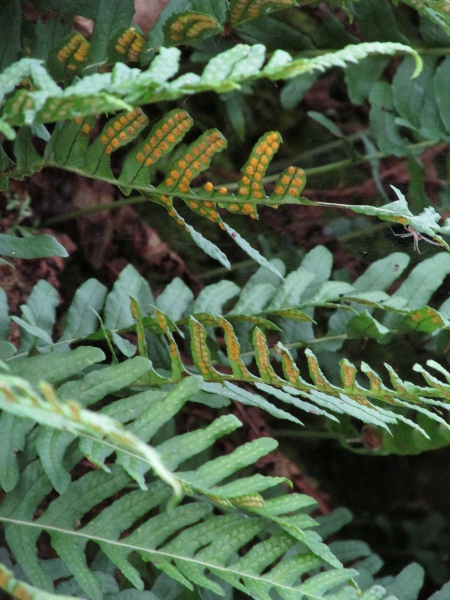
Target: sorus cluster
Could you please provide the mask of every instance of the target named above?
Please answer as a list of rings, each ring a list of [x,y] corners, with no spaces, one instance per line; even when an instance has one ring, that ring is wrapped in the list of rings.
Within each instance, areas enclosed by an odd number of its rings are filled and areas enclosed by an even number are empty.
[[[291,166],[282,173],[277,182],[274,188],[275,195],[279,196],[283,196],[287,194],[294,197],[298,197],[305,184],[305,175],[303,170],[297,167]]]
[[[165,180],[165,185],[172,190],[175,186],[181,193],[189,193],[189,182],[209,165],[212,156],[226,145],[226,141],[218,130],[213,130],[203,135],[187,149],[186,153],[183,158],[178,160],[176,167],[174,166]]]
[[[85,62],[90,48],[89,44],[79,32],[73,34],[68,42],[58,51],[57,58],[60,63],[67,63],[66,68],[72,71],[76,71],[79,65]]]
[[[139,108],[135,108],[133,111],[122,113],[108,123],[105,127],[100,137],[101,143],[106,146],[105,150],[106,154],[110,154],[128,140],[129,136],[135,134],[138,130],[142,129],[147,125],[148,121],[147,117],[142,112]]]
[[[148,139],[138,150],[135,156],[138,163],[143,164],[148,168],[171,149],[192,125],[192,120],[185,111],[178,111],[173,113],[170,117],[162,122],[158,123],[157,127],[152,131]]]
[[[142,35],[133,28],[129,28],[120,35],[116,42],[115,47],[116,51],[120,54],[126,56],[127,60],[131,62],[135,62],[139,60],[140,55],[142,51],[144,41]]]
[[[177,43],[182,42],[185,38],[194,39],[201,35],[206,30],[213,30],[217,28],[217,22],[207,15],[195,14],[189,14],[185,15],[179,15],[176,21],[170,24],[169,31],[169,37],[172,42]]]

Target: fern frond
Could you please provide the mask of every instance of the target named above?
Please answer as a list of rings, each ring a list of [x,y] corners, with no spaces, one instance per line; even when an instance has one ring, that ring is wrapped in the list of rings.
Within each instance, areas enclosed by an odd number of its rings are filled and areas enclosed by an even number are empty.
[[[206,66],[202,75],[187,73],[172,81],[168,81],[178,71],[180,52],[176,48],[162,49],[146,71],[132,68],[117,62],[111,73],[105,73],[89,75],[62,90],[48,72],[41,60],[25,58],[4,70],[0,76],[0,103],[27,77],[34,90],[21,89],[8,98],[0,115],[3,127],[49,123],[77,117],[83,117],[101,112],[114,112],[118,110],[131,110],[133,106],[175,99],[184,95],[206,91],[226,92],[237,88],[245,81],[259,78],[282,79],[317,70],[323,70],[336,66],[345,67],[347,62],[357,62],[372,54],[393,55],[400,52],[412,55],[416,62],[415,76],[421,70],[421,59],[415,50],[403,44],[372,42],[347,47],[342,50],[311,59],[294,59],[284,51],[276,51],[266,66],[262,68],[265,52],[264,46],[257,44],[253,46],[239,45],[213,58]]]
[[[207,576],[213,574],[237,588],[255,594],[254,598],[266,598],[271,589],[321,597],[358,573],[344,568],[311,529],[316,522],[301,511],[312,503],[309,497],[294,494],[265,501],[260,493],[283,482],[282,478],[254,476],[219,485],[241,469],[251,465],[277,445],[275,441],[265,438],[243,445],[230,454],[207,462],[195,471],[177,471],[187,459],[207,448],[219,437],[241,425],[234,416],[223,416],[203,430],[188,433],[168,440],[157,447],[158,456],[132,432],[135,428],[145,439],[153,437],[163,423],[179,410],[176,388],[166,399],[171,405],[170,411],[161,410],[159,400],[146,410],[126,432],[108,416],[83,409],[72,401],[59,401],[50,387],[41,385],[41,395],[25,381],[8,375],[2,381],[0,404],[4,411],[64,431],[69,431],[108,449],[106,454],[117,453],[118,461],[106,470],[90,472],[75,481],[69,481],[65,489],[35,521],[33,516],[39,505],[52,488],[40,461],[33,460],[24,468],[14,489],[5,495],[0,506],[0,521],[4,524],[7,542],[33,584],[49,591],[53,590],[53,581],[37,557],[35,545],[41,531],[48,531],[53,549],[67,566],[84,592],[93,599],[102,598],[100,582],[88,567],[85,556],[87,541],[94,542],[133,585],[141,589],[143,585],[139,573],[128,559],[129,553],[136,553],[190,588],[195,584],[220,593],[221,588]],[[151,481],[147,472],[151,466],[164,481],[177,488],[180,484],[193,501],[154,514],[155,508],[170,500],[170,488],[162,481]],[[110,404],[109,412],[129,421],[129,406],[141,407],[144,398],[139,394]],[[297,564],[291,564],[289,577],[277,568],[267,571],[287,551],[297,557]],[[80,451],[73,447],[65,453],[64,464],[71,469],[80,459]],[[146,477],[144,489],[130,491],[134,468]],[[303,584],[300,578],[313,567],[319,568],[329,563],[331,570],[313,575]],[[89,515],[94,508],[108,498],[114,498],[93,520]],[[180,393],[191,396],[196,379],[190,378],[183,384],[187,391]],[[228,514],[219,517],[211,511],[212,505],[226,507]],[[252,558],[264,551],[265,561],[256,566]],[[62,398],[68,394],[67,385],[59,388]],[[272,534],[266,531],[268,521],[276,528]],[[33,490],[33,494],[22,495],[24,489]],[[41,443],[38,435],[36,442],[38,450]],[[151,414],[159,415],[157,423]]]
[[[418,264],[392,296],[385,292],[402,274],[408,263],[406,255],[396,253],[373,264],[353,285],[326,281],[332,270],[326,249],[317,248],[306,257],[301,266],[287,277],[281,287],[250,280],[241,293],[237,286],[226,281],[205,288],[191,307],[192,294],[184,294],[181,282],[171,286],[158,300],[159,308],[153,305],[152,295],[147,283],[130,267],[124,270],[105,301],[103,330],[126,356],[134,355],[136,347],[120,336],[120,332],[137,329],[139,352],[146,358],[159,346],[154,364],[149,364],[140,376],[142,385],[158,386],[175,383],[196,373],[202,374],[204,392],[258,406],[276,416],[301,423],[285,405],[335,420],[340,415],[347,415],[388,431],[392,425],[403,422],[428,437],[427,428],[404,415],[412,408],[435,422],[438,427],[448,429],[447,423],[436,410],[447,406],[448,392],[446,384],[438,382],[433,386],[400,382],[388,364],[386,372],[392,383],[363,363],[359,369],[346,359],[341,361],[340,383],[330,383],[320,368],[320,362],[310,348],[305,350],[310,380],[302,376],[291,352],[298,347],[310,347],[339,349],[345,339],[373,337],[384,342],[388,337],[405,333],[426,335],[446,330],[448,321],[445,315],[425,305],[450,271],[450,259],[446,253],[439,254]],[[60,389],[66,399],[70,392],[87,406],[100,398],[97,394],[84,395],[97,381],[107,386],[99,390],[114,392],[122,368],[128,374],[126,363],[90,374],[84,382],[67,383]],[[13,373],[33,378],[54,366],[50,381],[56,381],[71,359],[70,355],[59,354],[44,367],[46,356],[9,360]],[[313,328],[314,310],[322,306],[335,309],[330,319],[328,336],[315,341]],[[69,343],[76,341],[63,334],[60,341],[45,347],[66,350]],[[265,331],[280,331],[277,345],[269,347]],[[222,315],[224,303],[240,293],[240,297],[228,314]],[[105,333],[95,332],[94,320],[86,331],[91,339],[101,339]],[[238,387],[237,382],[250,385],[260,392],[252,395]],[[52,477],[59,490],[67,479],[67,473]],[[190,344],[181,349],[174,334],[187,336]],[[92,360],[85,349],[77,349],[82,360]],[[76,323],[80,319],[73,305],[69,312]],[[43,315],[47,321],[46,329],[51,332],[53,319]],[[77,309],[83,315],[86,307],[76,299]],[[265,399],[261,393],[274,397],[281,406]],[[187,350],[190,354],[191,366],[182,358]],[[29,300],[32,315],[34,299],[34,291]],[[91,455],[91,460],[100,465],[104,463]],[[73,362],[72,372],[76,372],[77,363]],[[223,373],[223,366],[228,367],[229,373]],[[214,331],[224,332],[224,339]],[[37,336],[33,344],[42,343]],[[177,321],[165,314],[166,309]],[[117,373],[116,379],[108,373]],[[173,293],[177,300],[175,309]]]

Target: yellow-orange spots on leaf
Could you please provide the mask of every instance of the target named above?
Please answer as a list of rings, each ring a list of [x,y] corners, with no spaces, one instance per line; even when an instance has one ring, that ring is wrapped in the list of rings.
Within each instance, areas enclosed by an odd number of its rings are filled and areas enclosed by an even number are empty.
[[[257,167],[257,171],[261,173],[263,173],[265,169],[264,170],[264,165],[262,164],[258,164]]]
[[[183,183],[178,186],[180,191],[184,193],[190,192],[189,191],[189,186]]]
[[[281,178],[281,183],[284,185],[289,185],[290,181],[290,179],[287,175],[283,175]]]
[[[239,194],[242,195],[248,195],[249,193],[249,189],[246,187],[243,187],[239,188]]]
[[[171,130],[170,129],[167,123],[164,123],[162,126],[162,130],[166,133],[167,133]]]
[[[109,137],[113,137],[115,133],[115,131],[112,127],[108,127],[107,132],[107,133]]]
[[[147,142],[145,145],[144,143],[143,149],[146,154],[150,153],[151,149],[150,145]]]
[[[101,143],[105,144],[106,145],[108,143],[108,139],[110,139],[105,135],[103,134],[100,138]]]
[[[262,178],[262,174],[260,173],[255,173],[253,178],[254,180],[255,181],[260,182]]]
[[[76,65],[72,64],[68,64],[70,65],[67,65],[67,69],[72,70],[70,71],[75,71],[77,69]]]
[[[190,124],[190,120],[186,119],[183,119],[182,124],[184,128],[187,128]]]
[[[168,130],[167,131],[171,130],[169,128],[172,128],[174,125],[174,120],[172,117],[168,119],[167,124],[169,126]]]
[[[180,177],[180,173],[176,170],[174,169],[170,171],[170,175],[175,179],[179,179]]]
[[[91,130],[91,128],[86,122],[82,127],[82,129],[85,134],[89,134]]]
[[[191,154],[187,154],[186,156],[185,154],[186,162],[187,160],[190,164],[193,160],[193,156]]]
[[[230,203],[228,207],[230,211],[235,212],[236,212],[240,210],[240,206],[236,203]]]
[[[205,201],[204,200],[203,205],[208,208],[212,208],[213,207],[213,203],[210,201]]]
[[[219,218],[219,216],[217,212],[215,211],[211,211],[210,216],[211,220],[215,220]]]
[[[198,160],[194,160],[192,163],[193,168],[197,170],[200,170],[201,168],[201,164]]]
[[[174,210],[171,208],[168,212],[168,213],[171,217],[175,217],[176,214]]]
[[[189,179],[191,179],[193,177],[193,173],[192,169],[187,168],[185,172],[185,176]]]
[[[160,143],[160,147],[162,151],[166,151],[168,148],[168,146],[167,142],[163,141]]]
[[[108,144],[105,151],[107,154],[111,154],[112,150],[113,152],[113,147],[109,144]]]
[[[127,137],[128,137],[126,133],[123,131],[122,130],[119,134],[119,138],[123,141],[126,141]]]
[[[292,181],[292,185],[296,186],[297,187],[301,187],[303,183],[302,179],[298,178],[300,177],[294,177]]]
[[[121,129],[121,125],[119,121],[115,121],[113,124],[114,129],[117,131],[119,131]]]
[[[118,148],[120,144],[119,138],[115,137],[111,139],[111,142],[110,142],[113,147],[114,148]]]
[[[192,200],[190,200],[189,203],[190,208],[195,209],[197,209],[199,207],[198,203]]]
[[[81,125],[81,124],[83,120],[81,117],[77,117],[74,119],[77,124],[80,125]]]
[[[219,191],[219,193],[223,195],[228,194],[228,191],[226,187],[222,186],[223,187],[220,187],[218,191]]]
[[[298,188],[292,187],[290,187],[288,191],[291,196],[296,196],[300,193],[299,192]]]
[[[207,212],[204,208],[200,208],[199,212],[203,215],[206,215],[207,213]]]
[[[265,141],[264,141],[260,144],[259,148],[264,152],[267,150],[268,146],[267,142]]]
[[[249,175],[253,175],[253,174],[255,171],[253,166],[249,165],[248,165],[245,170],[245,172]]]
[[[144,162],[145,158],[144,154],[142,152],[138,152],[136,155],[136,158],[137,162],[142,163]]]
[[[254,167],[256,167],[258,163],[258,160],[254,157],[253,156],[250,160],[250,164]]]
[[[164,134],[162,130],[158,129],[159,130],[156,130],[155,134],[158,139],[162,139],[164,136]]]
[[[124,115],[121,115],[119,118],[119,120],[122,125],[126,125],[128,122],[128,121]]]
[[[115,47],[116,51],[121,54],[125,54],[126,50],[121,45],[117,44]]]
[[[286,189],[279,185],[275,187],[274,190],[277,195],[281,195],[284,194],[285,190]]]
[[[263,155],[264,156],[261,156],[260,162],[265,165],[266,164],[268,163],[268,159],[267,156]]]
[[[154,148],[153,154],[154,158],[158,159],[161,155],[161,151],[160,150],[156,148],[155,150]]]
[[[174,184],[174,180],[171,178],[169,177],[165,179],[165,183],[168,187],[172,187]]]
[[[204,186],[204,189],[209,192],[213,191],[214,188],[212,183],[211,182],[207,182]]]
[[[169,143],[174,143],[175,141],[175,137],[171,132],[169,135],[168,133],[167,139]]]
[[[272,148],[267,148],[266,153],[269,157],[270,156],[274,153],[273,152]]]
[[[204,142],[201,142],[198,147],[201,152],[205,151],[206,147]]]
[[[247,214],[253,212],[253,206],[251,204],[245,203],[243,206],[243,212]]]
[[[150,157],[145,160],[145,164],[147,167],[151,166],[152,163],[153,165],[153,161]]]
[[[253,190],[258,190],[260,189],[260,185],[259,183],[254,181],[253,183],[252,181],[251,188]]]
[[[294,166],[290,166],[287,170],[288,170],[288,173],[292,175],[295,174],[296,169],[295,168]]]
[[[250,185],[251,181],[249,177],[245,176],[244,175],[241,179],[242,183],[245,185]]]
[[[341,372],[341,375],[343,378],[344,387],[348,388],[352,388],[354,386],[355,380],[354,381],[355,372],[349,369],[345,368],[343,368]]]
[[[192,151],[194,155],[194,156],[198,157],[199,153],[200,153],[198,148],[196,147],[195,146],[192,150]]]
[[[204,163],[204,164],[208,163],[208,156],[204,155],[201,155],[200,157],[200,161]]]

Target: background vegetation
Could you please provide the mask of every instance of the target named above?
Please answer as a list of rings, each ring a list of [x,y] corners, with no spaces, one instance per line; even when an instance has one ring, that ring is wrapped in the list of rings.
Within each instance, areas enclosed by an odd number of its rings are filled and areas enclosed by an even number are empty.
[[[443,1],[360,0],[355,2],[171,0],[150,30],[132,1],[8,0],[0,7],[0,256],[0,589],[18,598],[168,599],[217,597],[436,600],[450,598],[448,367],[450,304],[448,149],[450,130],[450,5]]]

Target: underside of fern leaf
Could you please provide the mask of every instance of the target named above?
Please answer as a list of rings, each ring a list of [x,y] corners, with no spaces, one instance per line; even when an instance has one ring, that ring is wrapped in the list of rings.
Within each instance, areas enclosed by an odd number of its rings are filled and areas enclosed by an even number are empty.
[[[166,482],[168,471],[191,499],[176,507],[163,508],[171,496],[170,486],[149,476],[149,447],[131,433],[135,429],[145,441],[150,440],[192,394],[194,380],[186,382],[190,390],[165,393],[143,392],[118,400],[96,414],[71,402],[60,402],[49,387],[43,388],[44,397],[23,380],[6,376],[0,390],[1,409],[23,421],[31,417],[43,425],[35,430],[36,449],[41,460],[28,460],[16,483],[0,504],[0,521],[4,525],[7,542],[32,584],[51,592],[55,583],[36,553],[36,543],[42,531],[48,532],[53,549],[71,573],[83,592],[95,600],[102,598],[102,583],[86,563],[87,542],[95,544],[98,552],[114,564],[133,587],[143,590],[142,567],[147,561],[191,589],[194,584],[222,594],[221,586],[210,578],[211,574],[256,598],[266,598],[271,589],[282,593],[315,594],[322,599],[327,591],[346,584],[357,571],[345,569],[311,529],[317,523],[304,511],[314,503],[309,497],[290,493],[264,501],[264,491],[283,483],[283,479],[256,475],[221,484],[237,471],[250,465],[277,445],[272,439],[263,438],[239,447],[229,455],[210,460],[194,471],[180,469],[187,459],[209,448],[216,439],[241,425],[232,415],[219,418],[206,428],[167,439],[155,449],[164,472],[156,469]],[[52,489],[54,455],[45,453],[45,437],[53,433],[53,448],[58,440],[65,467],[72,469],[85,453],[103,469],[92,470],[75,481],[69,479],[57,498],[51,501],[38,518],[34,516],[40,504]],[[106,390],[123,385],[123,378],[114,376],[112,372],[124,369],[120,365],[96,373],[96,385],[64,384],[57,391],[65,398],[77,393],[85,404],[101,397]],[[288,551],[291,557],[289,573],[277,566],[277,562]],[[96,516],[95,508],[108,498],[115,499]],[[117,454],[116,465],[104,460],[115,450]],[[139,374],[129,361],[129,381]],[[128,432],[120,433],[120,421],[128,420]],[[23,502],[25,489],[34,490],[28,501]],[[70,443],[76,436],[82,436],[79,448]],[[312,569],[316,573],[304,583],[302,577]],[[220,506],[227,508],[226,515],[215,514]],[[141,489],[134,489],[133,480],[142,481]],[[131,553],[140,558],[129,563]],[[255,560],[264,553],[264,561]],[[74,434],[67,440],[68,430]]]
[[[440,431],[440,440],[445,441],[450,433],[447,421],[439,412],[448,406],[448,385],[424,370],[425,385],[401,381],[389,364],[381,375],[362,362],[358,367],[346,358],[341,360],[340,381],[330,381],[320,366],[321,348],[338,350],[346,339],[374,339],[381,343],[396,335],[409,334],[425,336],[445,331],[448,323],[445,314],[427,306],[426,301],[450,271],[450,259],[447,253],[440,253],[415,267],[400,288],[391,296],[384,291],[400,276],[407,265],[407,256],[398,252],[373,264],[354,285],[323,280],[320,285],[315,284],[315,260],[324,266],[332,257],[325,249],[316,248],[297,270],[288,275],[282,285],[249,282],[244,290],[227,281],[207,287],[192,305],[193,293],[180,281],[175,280],[155,302],[146,281],[131,267],[124,269],[110,294],[94,279],[81,288],[68,313],[66,330],[55,344],[50,337],[53,315],[39,315],[42,302],[53,302],[53,312],[56,308],[53,287],[43,284],[36,286],[21,317],[11,317],[23,330],[22,350],[38,349],[44,355],[26,358],[10,358],[8,362],[13,374],[33,380],[38,375],[53,383],[61,372],[76,367],[75,354],[88,361],[94,350],[84,354],[79,349],[66,354],[71,344],[106,339],[109,345],[129,357],[139,353],[146,366],[139,380],[144,389],[161,388],[200,375],[202,393],[222,397],[227,404],[232,400],[264,409],[274,416],[300,424],[299,411],[323,417],[332,423],[344,416],[375,426],[388,437],[393,427],[404,425],[413,429],[427,440],[430,436],[430,427]],[[323,306],[335,310],[328,322],[329,335],[317,343],[317,354],[307,347],[314,344],[314,311]],[[424,306],[417,303],[416,282],[422,282],[423,290],[427,276],[428,296],[423,295]],[[240,297],[228,313],[221,315],[223,305],[239,293]],[[297,363],[297,347],[305,347],[303,374]],[[137,346],[122,337],[124,332],[136,333]],[[97,315],[102,315],[101,328],[90,308],[94,297]],[[4,475],[6,481],[15,482],[17,470]],[[57,352],[52,362],[48,362],[45,353],[52,350]],[[90,315],[82,336],[78,327]],[[97,465],[103,461],[88,454]],[[61,483],[68,477],[60,472]],[[242,386],[254,388],[252,394]]]

